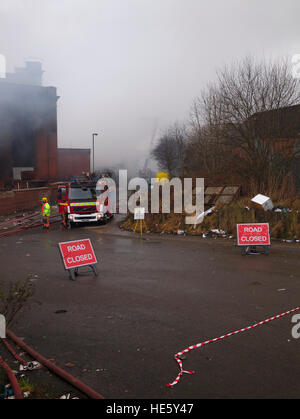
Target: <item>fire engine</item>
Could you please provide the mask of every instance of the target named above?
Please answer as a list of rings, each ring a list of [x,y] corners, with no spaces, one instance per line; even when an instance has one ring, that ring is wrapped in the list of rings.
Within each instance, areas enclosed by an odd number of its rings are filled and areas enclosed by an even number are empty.
[[[97,223],[106,223],[108,219],[107,213],[105,210],[104,205],[100,203],[97,195],[96,188],[97,182],[93,181],[79,181],[75,180],[73,181],[58,185],[58,202],[59,212],[62,216],[65,226],[69,228],[78,223],[94,222]]]

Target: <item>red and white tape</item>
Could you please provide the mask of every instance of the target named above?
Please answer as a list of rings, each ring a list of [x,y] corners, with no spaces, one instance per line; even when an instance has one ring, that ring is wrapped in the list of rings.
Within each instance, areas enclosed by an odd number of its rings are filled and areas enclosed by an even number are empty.
[[[206,345],[229,337],[249,330],[265,324],[300,310],[300,306],[296,308],[288,311],[279,315],[270,318],[255,324],[242,329],[240,329],[234,332],[228,333],[220,337],[208,340],[204,342],[193,345],[175,355],[175,359],[179,366],[180,372],[176,378],[172,383],[167,384],[167,387],[172,387],[176,385],[179,381],[181,377],[184,373],[189,374],[194,374],[194,371],[183,370],[183,364],[180,358],[185,354]]]

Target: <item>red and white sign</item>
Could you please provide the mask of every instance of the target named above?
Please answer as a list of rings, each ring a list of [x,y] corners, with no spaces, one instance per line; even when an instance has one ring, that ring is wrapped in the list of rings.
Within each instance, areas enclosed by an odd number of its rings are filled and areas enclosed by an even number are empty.
[[[262,223],[258,224],[237,224],[237,232],[238,246],[267,246],[271,245],[270,238],[269,227],[269,223]]]
[[[69,242],[59,243],[59,246],[65,267],[66,269],[70,269],[88,265],[92,265],[97,263],[97,261],[90,239],[84,239],[82,240],[73,241]]]

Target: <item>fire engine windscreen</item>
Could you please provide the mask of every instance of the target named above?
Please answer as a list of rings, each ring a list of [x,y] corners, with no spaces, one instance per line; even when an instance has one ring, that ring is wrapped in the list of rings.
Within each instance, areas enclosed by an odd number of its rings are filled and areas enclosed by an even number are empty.
[[[96,190],[95,188],[84,188],[72,187],[71,186],[70,191],[69,199],[73,201],[80,200],[84,200],[97,199]]]

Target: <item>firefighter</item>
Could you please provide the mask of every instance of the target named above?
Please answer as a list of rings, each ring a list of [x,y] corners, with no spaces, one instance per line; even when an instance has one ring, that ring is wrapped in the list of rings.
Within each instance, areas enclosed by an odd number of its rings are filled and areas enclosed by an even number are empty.
[[[43,203],[41,213],[42,211],[43,223],[43,229],[48,230],[49,232],[50,224],[50,220],[51,208],[46,197],[45,196],[42,200]]]
[[[68,229],[68,215],[67,213],[63,213],[61,214],[62,220],[62,225],[64,229]]]

